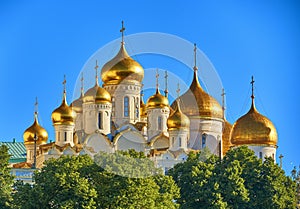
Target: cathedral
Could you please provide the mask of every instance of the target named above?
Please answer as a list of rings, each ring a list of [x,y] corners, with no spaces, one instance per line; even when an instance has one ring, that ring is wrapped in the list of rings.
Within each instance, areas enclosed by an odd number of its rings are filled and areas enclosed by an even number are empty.
[[[214,154],[222,158],[229,149],[239,146],[246,145],[255,152],[258,157],[262,159],[267,156],[275,158],[277,146],[277,133],[275,127],[269,119],[258,112],[255,105],[253,86],[254,82],[252,78],[252,103],[248,112],[242,116],[232,125],[226,120],[224,104],[220,105],[218,101],[210,95],[202,88],[198,79],[198,69],[195,61],[193,79],[187,91],[181,95],[178,87],[178,95],[173,104],[169,102],[167,89],[161,94],[157,78],[156,85],[156,91],[144,102],[143,88],[144,70],[141,64],[127,54],[122,29],[122,40],[119,50],[113,58],[102,67],[100,76],[104,85],[99,85],[98,70],[98,64],[95,65],[95,85],[85,92],[82,85],[80,97],[68,104],[66,96],[65,78],[61,104],[52,112],[52,121],[55,132],[55,139],[48,143],[48,132],[38,123],[38,111],[35,111],[33,124],[25,130],[23,136],[26,149],[26,163],[14,165],[19,168],[33,166],[39,168],[43,166],[44,161],[51,158],[57,158],[63,155],[80,155],[87,154],[91,157],[100,152],[113,153],[118,150],[127,150],[132,149],[143,152],[154,161],[156,166],[161,168],[166,172],[176,164],[186,160],[189,152],[196,152],[207,148]],[[195,57],[197,49],[195,45],[194,55],[191,51],[191,56]]]

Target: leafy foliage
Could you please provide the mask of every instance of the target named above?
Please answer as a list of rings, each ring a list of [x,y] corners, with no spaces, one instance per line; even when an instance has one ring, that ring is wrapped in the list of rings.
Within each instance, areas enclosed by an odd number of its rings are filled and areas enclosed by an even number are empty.
[[[10,168],[8,167],[9,163],[8,163],[10,156],[8,152],[8,148],[4,145],[3,145],[1,146],[0,147],[0,208],[3,209],[9,208],[10,204],[12,200],[11,194],[12,192],[13,178],[10,173]]]

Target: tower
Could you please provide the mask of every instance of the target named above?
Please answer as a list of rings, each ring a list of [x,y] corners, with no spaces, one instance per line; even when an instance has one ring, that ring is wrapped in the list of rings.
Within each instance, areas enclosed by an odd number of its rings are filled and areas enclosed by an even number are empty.
[[[102,69],[102,81],[104,82],[103,87],[110,93],[112,102],[112,119],[114,123],[118,128],[126,124],[140,122],[140,101],[141,83],[144,77],[144,70],[141,65],[130,57],[125,49],[124,34],[125,29],[122,20],[122,27],[120,31],[122,33],[122,37],[121,46],[119,51],[115,57],[104,65]]]
[[[254,80],[252,75],[252,79],[251,83],[252,87],[252,91],[251,100],[252,100],[250,110],[244,115],[237,120],[233,125],[231,132],[231,142],[233,146],[239,146],[246,145],[255,152],[255,153],[260,159],[264,159],[266,157],[271,157],[275,160],[276,151],[277,147],[277,142],[278,138],[276,129],[272,122],[269,119],[258,112],[255,106],[254,95]]]
[[[159,75],[157,70],[156,77],[156,93],[150,97],[149,98],[146,105],[147,112],[148,128],[148,139],[151,140],[151,138],[157,135],[162,133],[167,136],[168,136],[167,124],[167,120],[169,116],[170,112],[169,103],[167,98],[160,94],[158,81]]]
[[[195,43],[194,48],[194,59],[195,63],[193,68],[194,72],[193,80],[189,88],[183,95],[179,97],[180,104],[182,112],[189,117],[190,121],[190,134],[189,147],[196,150],[200,150],[206,147],[209,148],[212,153],[221,156],[222,125],[223,121],[223,112],[221,107],[219,103],[211,96],[203,90],[198,80],[198,76],[197,74],[198,70],[196,61],[196,57],[197,48]],[[172,108],[175,109],[176,103],[175,101],[172,105]]]
[[[39,145],[46,144],[48,139],[48,134],[46,130],[41,126],[40,125],[38,121],[38,103],[36,98],[34,117],[34,121],[32,125],[24,131],[23,135],[24,143],[24,144],[26,148],[26,158],[28,163],[32,163],[36,160],[34,158],[38,155],[36,154],[40,151],[38,149]]]
[[[64,85],[63,92],[63,96],[61,105],[52,112],[52,120],[55,131],[55,144],[62,147],[66,144],[70,144],[72,147],[74,144],[73,139],[74,127],[74,123],[76,116],[76,114],[68,104],[66,98],[66,79],[64,76],[63,87]]]
[[[95,85],[86,92],[83,98],[83,121],[84,129],[85,133],[90,134],[97,132],[104,134],[109,134],[111,130],[110,124],[112,107],[111,96],[105,89],[99,86],[98,79],[98,65],[96,60],[95,73],[96,73],[95,80]]]

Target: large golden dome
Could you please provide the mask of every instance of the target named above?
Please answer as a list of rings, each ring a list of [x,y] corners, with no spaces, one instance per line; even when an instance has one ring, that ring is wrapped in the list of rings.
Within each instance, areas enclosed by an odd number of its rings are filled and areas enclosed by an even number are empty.
[[[180,101],[180,105],[183,113],[187,115],[188,116],[198,116],[202,118],[217,118],[222,119],[223,117],[223,112],[222,108],[216,99],[215,99],[204,91],[200,85],[197,75],[197,69],[195,69],[194,72],[194,77],[189,89],[183,95],[179,97]],[[172,105],[172,109],[176,105],[174,101]]]
[[[180,108],[180,105],[177,99],[176,102],[175,100],[176,104],[175,110],[172,114],[168,119],[167,122],[168,130],[174,130],[182,128],[189,128],[190,124],[190,121],[188,117],[184,114],[182,112]]]
[[[141,83],[144,77],[144,70],[141,65],[130,57],[126,51],[123,42],[117,55],[103,66],[101,76],[102,74],[102,79],[104,83],[104,85],[111,84],[118,84],[122,82],[130,82],[137,83],[135,82]]]
[[[252,104],[250,110],[244,115],[237,120],[234,124],[232,128],[231,135],[231,142],[233,146],[244,145],[270,145],[277,146],[277,133],[276,129],[271,121],[266,117],[260,114],[256,109],[252,99]]]
[[[232,145],[230,141],[230,134],[232,127],[232,126],[228,121],[224,119],[224,124],[222,136],[222,144],[223,152],[222,150],[223,156],[229,151],[229,150]]]
[[[90,88],[85,94],[84,99],[83,97],[83,102],[86,103],[90,102],[95,103],[110,103],[111,101],[111,96],[108,91],[101,87],[96,83],[94,87]]]
[[[36,140],[37,145],[44,144],[46,144],[48,139],[48,134],[46,130],[41,126],[40,126],[38,122],[37,113],[35,113],[34,122],[29,128],[27,128],[23,134],[24,144],[26,145],[30,144],[34,144],[34,137],[36,134],[37,138],[37,142]]]
[[[74,122],[76,115],[75,111],[73,111],[71,107],[67,104],[66,97],[66,93],[64,92],[63,100],[60,106],[52,112],[52,121],[54,125],[57,125],[62,124],[67,125],[74,124]]]
[[[157,87],[156,92],[156,93],[150,97],[149,98],[147,102],[147,103],[146,107],[149,108],[160,108],[167,107],[169,106],[169,102],[167,98],[165,96],[161,95],[159,90]]]

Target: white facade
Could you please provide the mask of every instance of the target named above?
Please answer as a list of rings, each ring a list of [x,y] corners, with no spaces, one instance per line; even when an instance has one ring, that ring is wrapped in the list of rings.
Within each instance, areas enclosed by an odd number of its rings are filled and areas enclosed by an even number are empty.
[[[150,140],[155,136],[160,135],[158,134],[163,134],[167,136],[169,135],[168,131],[167,122],[168,116],[169,118],[170,111],[169,107],[163,107],[161,108],[151,108],[147,109],[148,127],[148,131],[147,129],[148,135],[148,139]]]
[[[70,124],[71,125],[56,124],[58,125],[54,125],[56,140],[55,139],[55,144],[62,147],[63,146],[66,144],[71,144],[69,145],[74,146],[73,137],[74,125]]]
[[[249,148],[254,151],[256,156],[261,159],[263,160],[267,157],[269,157],[273,158],[274,162],[276,162],[276,150],[277,148],[273,146],[261,145],[248,145]]]

